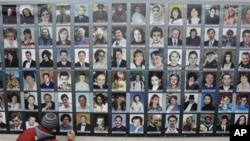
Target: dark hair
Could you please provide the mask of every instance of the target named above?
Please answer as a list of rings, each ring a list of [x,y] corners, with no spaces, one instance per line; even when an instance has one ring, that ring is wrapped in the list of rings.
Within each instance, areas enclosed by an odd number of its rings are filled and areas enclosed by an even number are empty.
[[[197,73],[193,72],[188,72],[187,76],[187,80],[188,79],[192,77],[194,77],[194,81],[196,81],[198,76],[197,77]]]
[[[224,57],[224,64],[226,61],[226,55],[230,55],[231,59],[230,57],[230,62],[232,62],[232,56],[233,58],[232,52],[228,51],[226,51]]]
[[[173,95],[169,97],[168,103],[171,103],[171,99],[174,98],[176,100],[177,100],[177,96],[175,95]]]
[[[29,76],[33,78],[34,80],[35,78],[35,76],[33,72],[31,71],[25,71],[24,73],[23,71],[24,78],[25,80],[27,76]]]
[[[45,75],[50,76],[48,73],[43,73],[43,78]]]
[[[48,38],[50,39],[51,38],[49,29],[45,27],[46,28],[42,28],[41,30],[42,32],[41,33],[41,37],[43,37],[42,33],[44,31],[42,30],[47,30],[48,34]]]
[[[249,29],[245,29],[242,33],[242,36],[243,38],[244,34],[249,33],[250,35],[250,30]]]
[[[133,78],[135,80],[136,80],[136,76],[139,75],[140,77],[140,81],[144,81],[143,80],[142,76],[138,73],[136,73]]]
[[[141,39],[141,41],[144,41],[145,39],[145,32],[143,28],[141,27],[134,27],[131,33],[132,41],[131,42],[135,41],[134,34],[135,31],[138,30],[142,36]]]
[[[87,99],[85,95],[80,95],[78,98],[78,102],[80,99],[80,98],[84,98],[87,103]],[[85,105],[86,107],[86,102]]]
[[[179,28],[173,27],[175,28],[172,28],[171,32],[172,34],[174,30],[177,30],[179,32],[178,39],[180,36],[181,32]]]
[[[64,49],[60,51],[60,56],[61,54],[62,53],[66,53],[68,56],[68,51]]]
[[[32,16],[31,10],[28,8],[24,8],[22,11],[22,16],[25,17],[24,11],[27,10],[28,11],[30,16]]]
[[[144,52],[142,50],[138,49],[136,49],[133,53],[133,58],[137,57],[136,56],[136,54],[142,54],[143,57],[143,61],[142,61],[141,65],[145,63]],[[134,65],[135,63],[133,59]]]
[[[171,58],[172,54],[175,53],[178,55],[179,59],[181,59],[180,53],[178,51],[174,50],[175,51],[170,52],[169,56],[169,60],[172,61]]]
[[[195,54],[198,58],[198,53],[195,51],[190,51],[188,55],[189,58],[191,55],[191,54]]]
[[[51,94],[47,93],[46,92],[43,96],[43,98],[44,100],[45,96],[49,96],[52,100],[52,98]]]
[[[156,94],[155,94],[151,96],[149,104],[149,107],[152,107],[153,106],[153,102],[151,101],[155,98],[158,98],[160,101],[160,97]],[[159,103],[157,103],[157,106],[159,106]]]
[[[68,114],[63,114],[60,119],[61,123],[63,121],[65,117],[68,117],[70,123],[71,121],[71,116]]]
[[[154,26],[151,31],[150,34],[151,39],[152,37],[154,32],[160,32],[161,36],[161,39],[163,37],[163,33],[162,28],[158,27],[159,26]]]
[[[119,94],[114,96],[115,101],[113,101],[112,106],[114,109],[114,110],[118,110],[117,109],[119,105],[118,105],[116,100],[120,97],[124,97],[125,96]],[[126,109],[126,104],[123,100],[121,104],[120,103],[121,111],[125,111]]]
[[[31,30],[28,28],[27,28],[23,31],[23,35],[25,35],[25,33],[30,34],[30,38],[32,39],[32,37]]]
[[[177,122],[178,120],[177,116],[173,115],[170,115],[167,120],[168,120],[169,122],[170,118],[175,118]]]
[[[171,77],[177,77],[177,82],[178,80],[177,84],[178,86],[180,77],[177,73],[172,73],[169,77],[169,81],[171,81]]]
[[[118,115],[117,116],[116,115],[114,119],[116,120],[116,118],[120,118],[122,122],[123,119],[122,116]]]
[[[59,76],[61,77],[62,76],[68,76],[69,78],[69,73],[65,71],[61,71],[63,72],[60,72]]]
[[[103,105],[104,103],[105,105],[105,96],[101,93],[97,93],[95,97],[95,101],[97,104],[97,98],[100,97],[101,97]]]
[[[134,94],[133,100],[135,103],[135,97],[139,97],[139,102],[141,98],[140,95],[136,94],[135,96]]]
[[[142,125],[143,120],[141,116],[134,116],[131,120],[132,124],[134,122],[132,121],[139,119],[140,121],[140,125]]]
[[[163,57],[162,53],[158,50],[154,50],[156,51],[151,52],[150,56],[152,57],[152,55]]]
[[[17,30],[15,28],[9,27],[5,29],[4,32],[4,37],[7,38],[6,34],[7,36],[7,33],[12,33],[14,36],[14,40],[16,40],[17,34]]]
[[[44,54],[45,55],[49,58],[50,61],[51,56],[51,52],[47,51],[49,50],[44,50],[41,55],[43,59]]]
[[[61,100],[62,100],[66,97],[68,100],[69,98],[67,94],[62,94],[61,96]]]
[[[86,52],[83,50],[79,51],[78,52],[78,56],[81,52],[82,53],[86,55]]]
[[[190,32],[189,33],[191,37],[191,33],[194,32],[195,32],[195,33],[197,37],[197,33],[198,34],[196,29],[194,28],[190,29]]]
[[[28,54],[28,52],[31,56],[32,53],[30,51],[26,51],[25,54]]]
[[[235,123],[235,125],[240,125],[239,122],[240,122],[240,118],[243,117],[244,119],[244,125],[247,125],[247,119],[245,115],[240,115],[237,119]]]
[[[14,97],[15,96],[16,97],[18,102],[20,101],[19,95],[15,94],[17,93],[12,93],[10,98]]]
[[[223,116],[222,115],[220,119],[224,119],[228,120],[228,116],[224,115]]]
[[[209,94],[205,94],[203,98],[204,99],[206,98],[204,97],[209,97],[211,100],[209,104],[207,104],[212,106],[213,102],[213,97]],[[206,106],[205,102],[204,105],[205,106]]]
[[[103,71],[96,71],[94,75],[94,79],[95,79],[100,75],[104,75],[106,79],[106,73]]]
[[[35,96],[33,95],[29,95],[27,98],[27,101],[31,96],[35,101]]]
[[[211,30],[212,31],[215,33],[215,30],[213,28],[209,28],[207,31],[208,34]]]
[[[61,40],[60,33],[64,31],[68,32],[67,33],[66,40],[68,40],[69,34],[68,29],[64,28],[61,28],[58,32],[58,37],[60,42]]]
[[[114,80],[119,80],[119,79],[123,80],[127,79],[125,77],[125,73],[121,71],[116,71],[114,74]],[[123,77],[120,76],[123,75]]]
[[[99,49],[95,51],[94,56],[95,60],[98,61],[99,61],[98,57],[101,52],[105,54],[104,55],[106,54],[104,50],[100,49]]]
[[[178,15],[177,19],[178,19],[182,18],[181,13],[181,9],[180,11],[179,7],[173,7],[171,11],[170,18],[174,19],[173,14],[172,16],[173,11],[178,11]]]
[[[85,72],[81,72],[79,75],[79,76],[84,75],[82,76],[86,76],[86,73]]]
[[[115,32],[119,30],[121,30],[119,31],[123,34],[121,35],[124,35],[124,32],[122,28],[120,27],[116,27],[114,30],[113,34],[115,35]]]
[[[20,121],[21,119],[21,114],[18,112],[14,112],[16,113],[12,113],[11,116],[11,120],[12,120],[17,117]]]

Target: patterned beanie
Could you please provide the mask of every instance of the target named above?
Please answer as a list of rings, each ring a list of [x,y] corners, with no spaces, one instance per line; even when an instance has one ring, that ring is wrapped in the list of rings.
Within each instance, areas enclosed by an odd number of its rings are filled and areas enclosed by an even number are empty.
[[[43,117],[41,123],[42,126],[48,129],[53,129],[57,127],[58,123],[58,118],[56,114],[52,113],[46,113]]]

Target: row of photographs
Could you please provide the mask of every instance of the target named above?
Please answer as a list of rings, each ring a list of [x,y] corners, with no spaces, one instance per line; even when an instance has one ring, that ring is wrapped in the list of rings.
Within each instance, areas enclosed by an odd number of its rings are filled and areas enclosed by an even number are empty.
[[[114,3],[110,4],[106,3],[94,3],[72,4],[54,4],[20,5],[2,5],[2,18],[3,24],[15,24],[19,23],[24,24],[49,24],[53,23],[60,24],[69,24],[74,21],[74,23],[106,23],[110,22],[115,23],[120,23],[124,24],[128,23],[137,24],[144,24],[148,23],[153,24],[158,24],[181,25],[185,24],[190,25],[197,25],[204,24],[217,25],[221,24],[227,26],[235,26],[238,24],[245,26],[249,26],[250,22],[250,6],[248,5],[210,5],[193,4],[189,4],[171,3],[167,4],[163,3],[152,3],[148,4],[144,3],[133,3],[129,4],[125,3]],[[203,17],[205,17],[203,21]]]
[[[37,50],[33,49],[4,49],[2,53],[0,53],[1,57],[0,58],[4,60],[4,63],[0,63],[0,65],[5,66],[6,69],[15,68],[21,68],[24,70],[30,70],[40,68],[40,69],[57,67],[57,69],[62,69],[74,67],[76,69],[119,69],[123,70],[127,69],[134,70],[161,70],[165,69],[170,70],[209,70],[235,70],[248,71],[250,68],[250,51],[245,49],[246,50],[241,50],[221,49],[223,50],[215,49],[185,49],[187,50],[179,49],[152,49],[146,50],[142,48],[132,49],[128,49],[114,48],[111,50],[104,48],[97,48],[92,50],[87,48],[76,49],[66,48],[59,48],[55,49],[41,49]]]
[[[91,46],[96,47],[106,47],[110,46],[115,47],[126,47],[130,46],[135,47],[147,47],[145,46],[162,48],[167,46],[180,48],[183,46],[200,48],[199,47],[203,47],[216,48],[220,47],[227,48],[233,48],[237,47],[244,48],[250,48],[250,30],[246,27],[239,30],[235,27],[227,28],[220,29],[219,27],[207,27],[203,28],[194,26],[185,28],[181,26],[170,26],[166,29],[165,26],[150,26],[148,31],[146,30],[146,26],[138,25],[132,25],[129,30],[126,26],[111,26],[111,34],[107,25],[100,25],[91,27],[87,26],[69,26],[56,26],[55,28],[51,26],[21,27],[19,31],[14,27],[3,27],[3,38],[4,36],[3,44],[5,48],[14,48],[21,47],[25,48],[38,47],[50,47],[54,46],[63,47],[73,46],[80,47],[84,46],[87,47]],[[240,34],[242,36],[237,36]]]
[[[9,91],[23,90],[26,91],[51,91],[55,90],[62,91],[98,91],[106,91],[110,90],[118,92],[132,91],[136,91],[141,92],[141,91],[156,92],[180,92],[184,90],[187,92],[216,92],[217,90],[220,92],[250,92],[250,72],[219,72],[205,71],[207,72],[191,71],[184,72],[178,71],[128,71],[83,71],[57,71],[49,70],[33,71],[29,71],[7,70],[6,72],[2,72],[1,82],[0,84],[0,88]]]
[[[220,113],[229,113],[233,112],[238,113],[249,113],[250,97],[250,93],[218,93],[220,94],[212,93],[185,93],[182,95],[179,93],[149,93],[147,94],[142,92],[138,93],[111,93],[109,97],[107,92],[98,92],[90,93],[78,92],[74,94],[74,96],[72,92],[21,92],[14,91],[16,92],[7,92],[4,96],[2,91],[0,96],[1,100],[0,111],[4,111],[8,109],[8,111],[19,111],[23,110],[30,111],[43,111],[43,112],[52,110],[62,112],[74,112],[72,111],[81,112],[110,112],[115,113],[119,112],[123,113],[127,112],[134,113],[179,113],[181,112],[186,113],[195,112],[193,113],[201,112],[214,113],[216,110]]]
[[[201,134],[205,133],[206,134],[212,133],[229,134],[230,125],[248,125],[249,115],[247,114],[219,114],[217,115],[209,113],[197,114],[182,114],[184,115],[176,114],[149,114],[146,116],[142,114],[112,114],[110,115],[106,114],[102,114],[76,113],[74,117],[72,113],[57,113],[59,117],[59,122],[57,127],[53,132],[66,132],[70,130],[74,130],[78,133],[92,133],[105,134],[109,133],[116,134],[124,134],[128,133],[133,134],[180,134],[178,133],[186,134],[184,133],[193,134],[197,133]],[[39,125],[38,119],[39,119],[38,115],[33,112],[26,112],[22,114],[19,112],[10,112],[6,115],[4,112],[0,112],[1,120],[2,120],[0,128],[1,131],[7,131],[7,126],[9,131],[22,131],[25,129],[31,128]],[[9,121],[4,117],[8,116]]]

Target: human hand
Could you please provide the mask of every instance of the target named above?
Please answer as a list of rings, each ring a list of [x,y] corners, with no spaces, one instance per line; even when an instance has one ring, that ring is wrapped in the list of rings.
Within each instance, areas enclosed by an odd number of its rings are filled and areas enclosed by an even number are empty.
[[[75,137],[75,132],[73,130],[70,130],[70,132],[69,130],[67,134],[68,138],[68,139],[72,139],[72,141]]]

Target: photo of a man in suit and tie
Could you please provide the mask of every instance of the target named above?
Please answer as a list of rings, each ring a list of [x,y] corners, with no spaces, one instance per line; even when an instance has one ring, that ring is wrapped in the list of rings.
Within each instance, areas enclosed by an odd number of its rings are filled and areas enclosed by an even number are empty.
[[[77,124],[77,131],[80,132],[90,132],[91,128],[91,126],[87,121],[87,116],[83,114],[84,115],[80,115],[80,123]]]
[[[121,50],[123,49],[117,48],[115,49],[113,49],[113,55],[112,68],[126,68],[126,61],[127,60],[123,59],[123,52],[124,50],[126,55],[126,53],[125,49]]]

